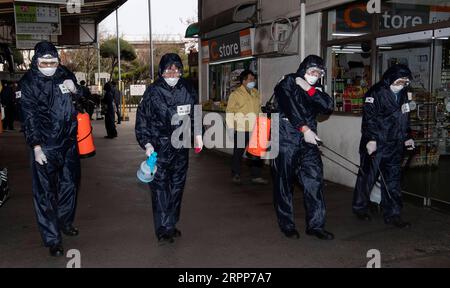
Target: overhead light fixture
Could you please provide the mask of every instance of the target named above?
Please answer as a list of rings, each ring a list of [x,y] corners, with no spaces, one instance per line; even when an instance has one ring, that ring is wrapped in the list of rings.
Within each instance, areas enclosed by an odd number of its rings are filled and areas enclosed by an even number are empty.
[[[255,58],[254,56],[251,56],[247,57],[233,59],[225,60],[214,62],[210,62],[209,64],[210,66],[215,65],[217,65],[227,63],[240,61],[252,59],[256,59]]]
[[[335,51],[335,54],[356,54],[356,52],[348,51]]]
[[[333,52],[337,52],[335,53],[342,52],[346,52],[359,53],[363,53],[362,49],[351,48],[347,48],[337,49],[333,48]]]
[[[447,40],[450,38],[448,37],[439,37],[435,39],[439,40]]]
[[[332,36],[343,37],[355,37],[364,35],[364,33],[332,33]]]
[[[332,48],[343,49],[361,49],[361,46],[351,45],[333,45]]]
[[[389,46],[379,46],[378,48],[381,50],[390,50],[394,48],[390,46]]]

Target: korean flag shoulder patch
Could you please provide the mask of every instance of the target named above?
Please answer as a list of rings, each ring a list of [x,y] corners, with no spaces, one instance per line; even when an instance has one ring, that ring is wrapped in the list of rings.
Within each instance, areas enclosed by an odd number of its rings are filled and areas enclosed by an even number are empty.
[[[373,104],[375,99],[372,97],[366,97],[365,99],[365,103],[369,103]]]

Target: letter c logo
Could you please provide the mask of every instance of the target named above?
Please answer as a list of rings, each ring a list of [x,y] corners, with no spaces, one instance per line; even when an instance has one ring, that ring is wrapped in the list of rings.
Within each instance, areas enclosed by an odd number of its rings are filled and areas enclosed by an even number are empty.
[[[363,20],[359,22],[354,22],[351,18],[351,12],[355,10],[359,10],[363,13],[366,12],[366,5],[362,4],[358,4],[356,5],[352,5],[345,9],[344,14],[344,20],[348,27],[351,28],[356,29],[366,27],[368,24],[368,22]]]
[[[216,41],[212,41],[211,44],[211,55],[213,60],[215,60],[219,58],[219,54],[217,53],[216,46],[217,48],[217,43]]]

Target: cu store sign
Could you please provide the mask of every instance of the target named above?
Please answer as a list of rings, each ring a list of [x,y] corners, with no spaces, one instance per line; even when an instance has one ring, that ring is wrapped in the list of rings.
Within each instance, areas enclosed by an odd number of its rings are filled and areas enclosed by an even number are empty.
[[[432,12],[432,6],[423,4],[424,5],[413,4],[393,3],[389,2],[383,3],[377,0],[367,2],[351,4],[337,8],[336,13],[336,33],[368,33],[372,28],[372,19],[371,14],[375,13],[380,14],[378,26],[381,30],[396,29],[414,27],[418,25],[429,23]]]
[[[253,29],[248,29],[233,33],[221,37],[202,42],[202,59],[203,63],[211,62],[215,62],[224,60],[249,56],[253,55],[253,44],[254,34]]]

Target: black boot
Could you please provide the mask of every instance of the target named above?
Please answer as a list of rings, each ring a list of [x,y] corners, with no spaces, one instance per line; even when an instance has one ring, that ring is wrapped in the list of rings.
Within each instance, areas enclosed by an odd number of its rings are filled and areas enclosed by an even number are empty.
[[[372,219],[370,215],[366,212],[354,212],[354,213],[359,220],[366,221],[371,221]]]
[[[174,242],[173,235],[165,234],[161,234],[163,235],[157,236],[159,245],[164,245],[168,243],[172,243]]]
[[[79,234],[79,230],[76,228],[72,226],[69,226],[69,227],[61,229],[62,233],[68,236],[77,236]]]
[[[290,229],[288,230],[282,231],[286,237],[293,239],[299,239],[300,237],[300,236],[299,232],[295,229]]]
[[[408,222],[402,220],[400,216],[391,216],[393,217],[385,218],[385,223],[388,225],[393,225],[398,228],[410,228],[411,226],[412,225]]]
[[[334,235],[330,232],[327,231],[323,229],[308,229],[307,231],[306,229],[306,234],[311,236],[315,236],[320,239],[323,240],[332,240],[334,239]]]
[[[370,201],[369,204],[369,210],[372,214],[376,215],[380,215],[382,214],[382,210],[381,205],[375,202]]]
[[[54,257],[60,257],[64,255],[64,250],[61,244],[57,244],[52,246],[49,248],[50,255]]]
[[[175,228],[171,231],[170,235],[174,238],[176,238],[181,237],[182,233],[181,235],[181,231],[176,228]]]

